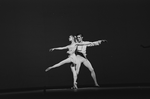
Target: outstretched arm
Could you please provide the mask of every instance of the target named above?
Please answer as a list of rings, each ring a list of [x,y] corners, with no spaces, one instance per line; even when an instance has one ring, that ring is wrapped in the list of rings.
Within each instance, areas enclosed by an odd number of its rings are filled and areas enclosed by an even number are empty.
[[[80,46],[84,46],[84,45],[88,46],[92,46],[99,45],[99,41],[92,42],[86,41],[81,43],[76,43],[76,45]]]
[[[95,44],[93,45],[97,45],[101,44],[101,42],[107,41],[105,40],[99,40],[91,43]]]
[[[85,42],[81,43],[76,43],[76,45],[80,46],[87,45],[87,46],[91,44],[91,42]]]
[[[69,47],[67,46],[63,47],[61,47],[53,48],[49,49],[49,51],[60,50],[67,49]]]
[[[100,44],[101,44],[101,42],[107,41],[105,40],[97,40],[99,41],[89,42],[90,44],[87,46],[96,46]]]

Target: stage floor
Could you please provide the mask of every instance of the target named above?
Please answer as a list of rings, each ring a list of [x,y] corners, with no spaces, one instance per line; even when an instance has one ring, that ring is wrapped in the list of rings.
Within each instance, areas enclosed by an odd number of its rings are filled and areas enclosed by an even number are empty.
[[[139,87],[90,87],[75,89],[77,90],[71,89],[48,89],[38,90],[26,91],[10,92],[4,93],[0,93],[0,99],[53,99],[51,98],[56,99],[89,99],[150,99],[150,87],[143,87],[137,86]]]

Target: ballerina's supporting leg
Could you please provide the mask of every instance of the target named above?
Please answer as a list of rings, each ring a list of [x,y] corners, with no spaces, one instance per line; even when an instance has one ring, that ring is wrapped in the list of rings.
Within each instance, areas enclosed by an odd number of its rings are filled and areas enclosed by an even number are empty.
[[[62,64],[70,63],[71,62],[70,58],[68,58],[52,66],[47,68],[45,71],[47,71],[53,68],[54,68],[64,65]]]
[[[77,86],[77,76],[75,68],[75,66],[74,65],[76,64],[73,64],[72,63],[71,68],[73,75],[73,87],[71,88],[75,89],[79,88]]]

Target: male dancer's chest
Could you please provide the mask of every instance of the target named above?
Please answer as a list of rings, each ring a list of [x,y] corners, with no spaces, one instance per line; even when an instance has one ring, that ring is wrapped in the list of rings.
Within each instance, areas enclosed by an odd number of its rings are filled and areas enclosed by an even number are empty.
[[[77,51],[84,53],[86,53],[86,47],[88,46],[82,45],[83,46],[80,45],[78,46],[77,47]]]

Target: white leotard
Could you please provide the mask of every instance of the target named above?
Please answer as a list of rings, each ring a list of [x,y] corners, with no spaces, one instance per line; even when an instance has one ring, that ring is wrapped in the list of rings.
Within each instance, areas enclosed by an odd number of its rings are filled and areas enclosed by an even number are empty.
[[[68,56],[74,64],[75,63],[77,62],[77,59],[75,54],[76,46],[77,48],[76,44],[71,44],[73,45],[69,45],[68,48],[69,50],[66,52],[70,55]]]

